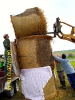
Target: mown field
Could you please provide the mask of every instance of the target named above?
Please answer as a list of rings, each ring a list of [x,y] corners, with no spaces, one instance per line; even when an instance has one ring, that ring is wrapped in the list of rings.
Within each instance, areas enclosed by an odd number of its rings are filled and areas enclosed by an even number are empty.
[[[70,54],[74,54],[75,56],[75,49],[71,49],[73,50],[68,50],[56,51],[52,53],[57,54],[61,54],[65,53],[66,55]]]
[[[65,89],[60,88],[60,83],[57,75],[56,68],[55,68],[54,72],[55,70],[55,74],[56,76],[55,81],[57,92],[57,96],[54,98],[50,100],[75,100],[75,92],[71,87],[67,79],[67,75],[66,78],[66,84],[67,88]],[[3,93],[1,94],[0,95],[0,100],[25,100],[25,99],[21,92],[21,81],[20,83],[20,90],[13,96],[14,97],[10,99],[9,97],[9,99],[5,97]],[[75,58],[75,57],[71,58],[68,58],[72,60],[71,63],[71,64],[75,69],[75,60],[74,62]],[[73,53],[75,53],[74,51]],[[49,87],[49,89],[50,89],[50,88]]]

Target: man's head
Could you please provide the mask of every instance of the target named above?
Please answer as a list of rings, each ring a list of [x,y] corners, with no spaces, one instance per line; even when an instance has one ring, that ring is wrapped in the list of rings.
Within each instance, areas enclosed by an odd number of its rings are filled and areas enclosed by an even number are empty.
[[[66,59],[66,55],[64,54],[62,54],[62,59]]]
[[[4,34],[3,37],[4,39],[9,38],[9,35],[8,34]]]

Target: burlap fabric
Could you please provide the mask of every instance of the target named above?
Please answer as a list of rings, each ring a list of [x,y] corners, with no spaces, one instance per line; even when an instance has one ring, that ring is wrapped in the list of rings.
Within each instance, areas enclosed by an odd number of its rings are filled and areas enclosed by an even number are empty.
[[[11,20],[14,30],[16,38],[19,39],[19,38],[31,35],[34,35],[39,34],[37,35],[42,34],[46,34],[47,28],[46,22],[47,23],[45,18],[44,13],[40,8],[36,7],[33,8],[27,9],[26,8],[25,12],[22,13],[14,16],[11,15]]]
[[[22,38],[17,41],[17,49],[19,60],[20,68],[22,69],[33,68],[37,67],[35,68],[39,67],[48,66],[48,65],[52,66],[54,61],[52,55],[52,50],[51,43],[52,37],[51,36],[43,35],[36,35],[32,36],[29,36]]]

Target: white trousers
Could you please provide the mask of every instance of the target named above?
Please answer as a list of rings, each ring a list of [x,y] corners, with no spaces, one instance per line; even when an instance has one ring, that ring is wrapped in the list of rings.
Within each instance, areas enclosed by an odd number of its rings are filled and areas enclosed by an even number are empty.
[[[34,68],[26,69],[22,69],[21,72],[22,88],[22,92],[26,99],[27,98],[31,100],[44,100],[44,94],[43,89],[52,76],[52,72],[50,66],[43,66],[45,67]]]

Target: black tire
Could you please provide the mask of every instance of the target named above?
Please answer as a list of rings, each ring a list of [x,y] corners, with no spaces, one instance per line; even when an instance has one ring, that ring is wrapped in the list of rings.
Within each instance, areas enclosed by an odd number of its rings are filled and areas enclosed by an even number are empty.
[[[19,91],[19,80],[16,80],[14,83],[14,89],[15,93]]]
[[[15,84],[11,83],[11,89],[10,90],[5,92],[7,97],[11,98],[12,97],[14,96],[14,85]]]

